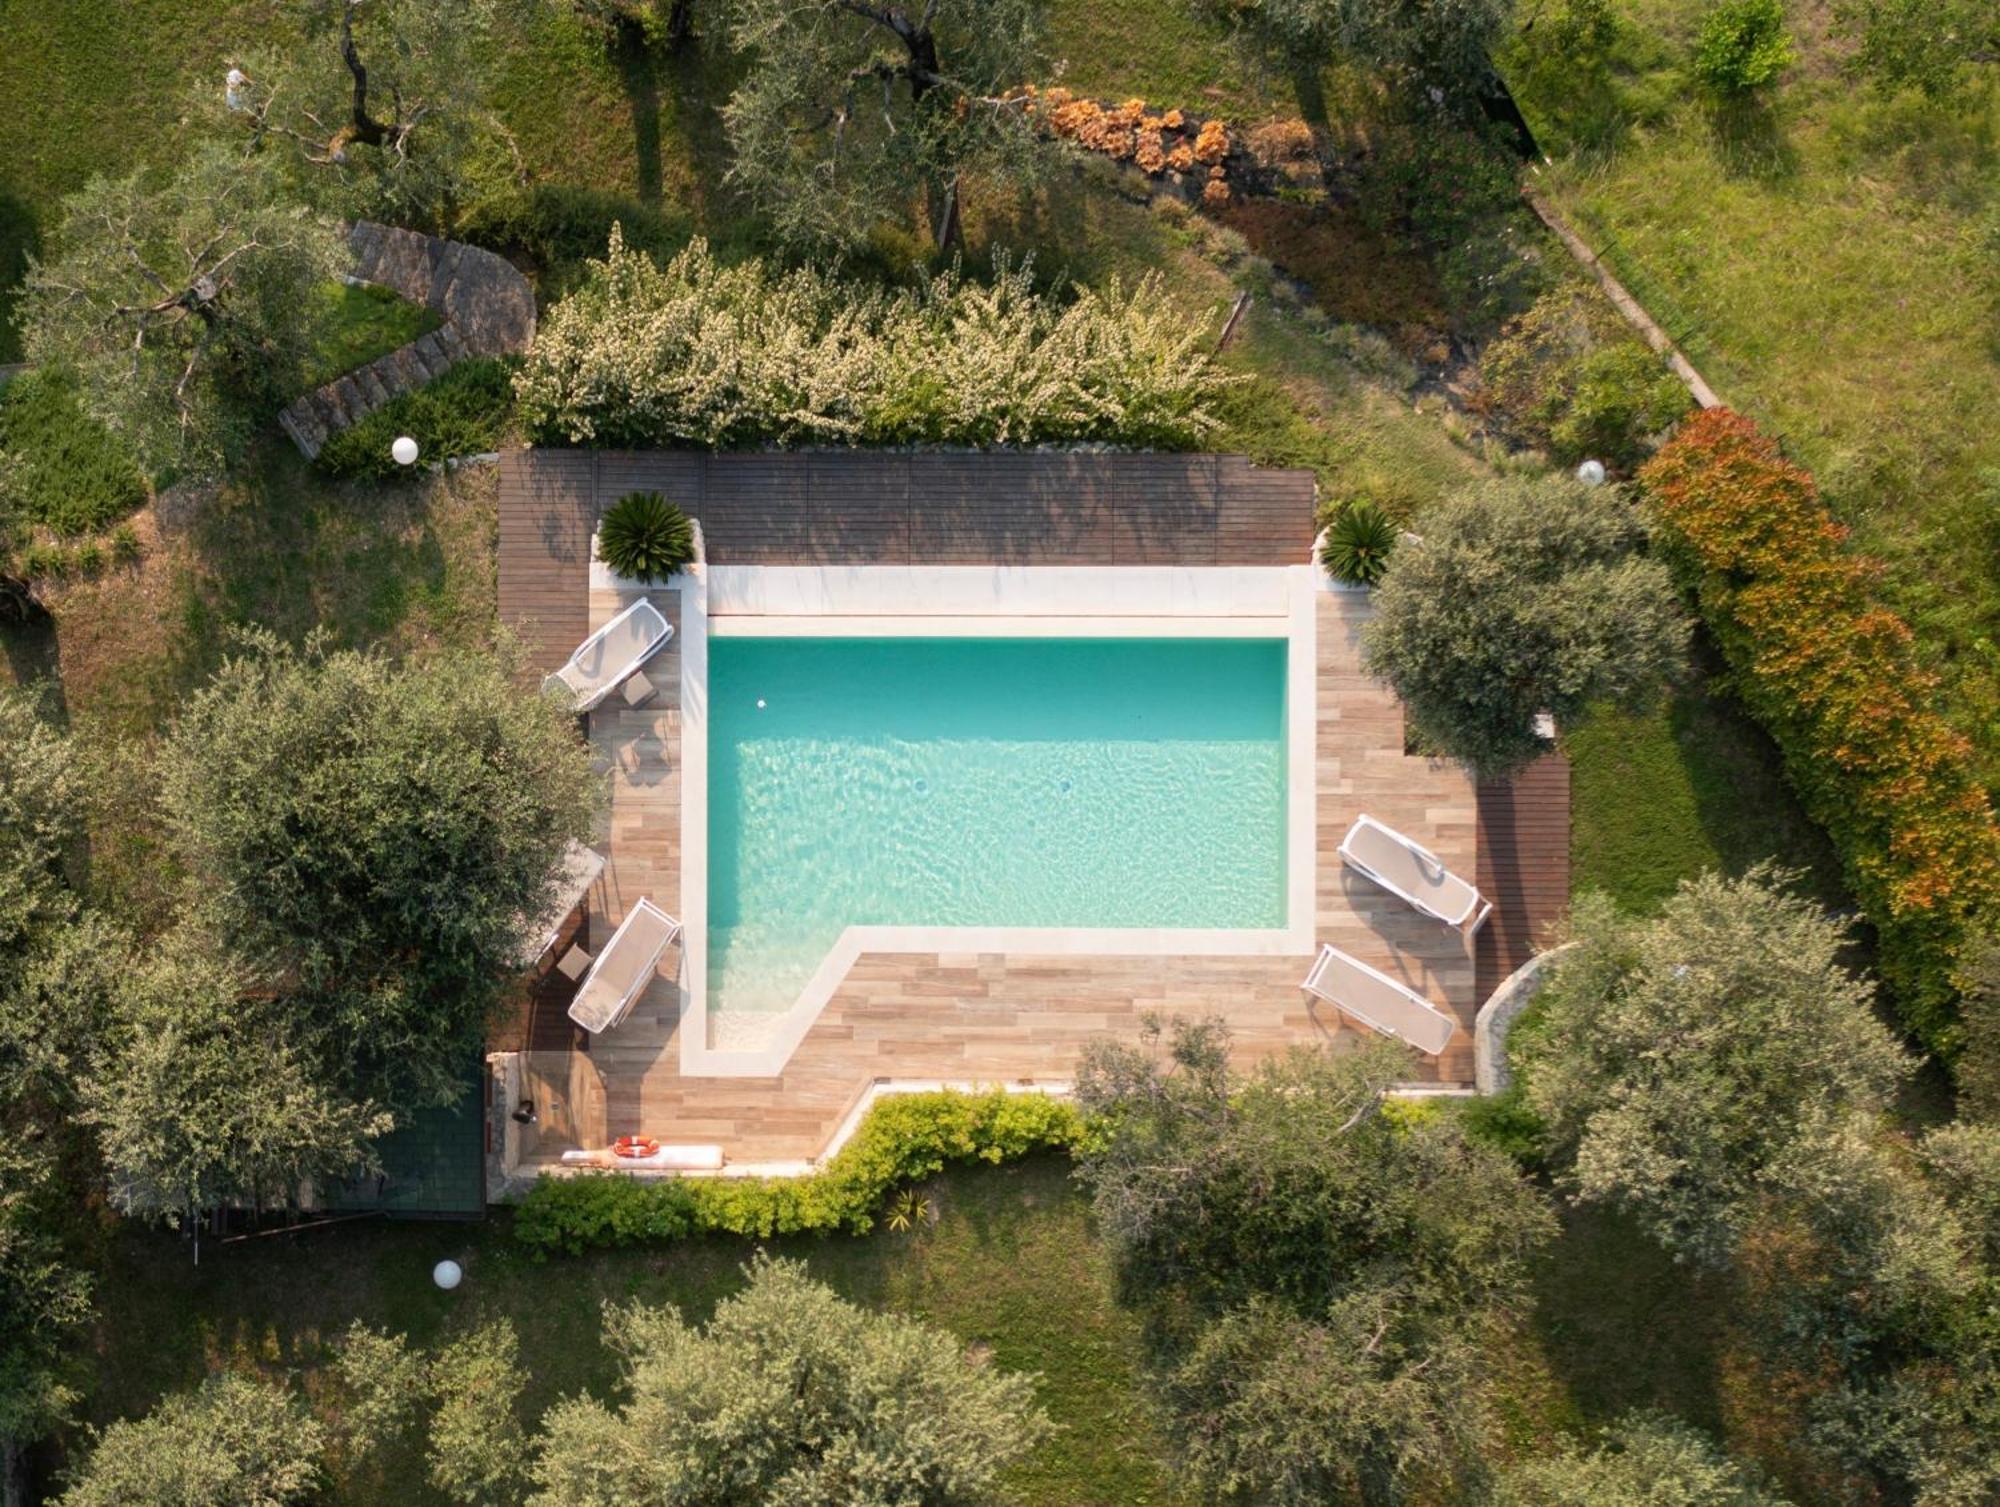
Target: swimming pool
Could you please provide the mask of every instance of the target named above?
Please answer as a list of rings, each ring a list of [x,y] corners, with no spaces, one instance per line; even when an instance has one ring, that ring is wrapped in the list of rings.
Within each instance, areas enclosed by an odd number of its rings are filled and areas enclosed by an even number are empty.
[[[717,637],[708,642],[708,1007],[711,1021],[786,1011],[847,926],[1262,929],[1286,924],[1286,641],[1279,638],[785,638]]]

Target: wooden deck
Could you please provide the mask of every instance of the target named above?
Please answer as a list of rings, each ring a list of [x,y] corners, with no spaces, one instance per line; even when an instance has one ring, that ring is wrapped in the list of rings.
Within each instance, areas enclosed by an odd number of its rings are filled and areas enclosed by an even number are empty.
[[[503,619],[524,627],[529,672],[540,674],[623,604],[616,594],[588,589],[587,544],[598,503],[639,487],[664,491],[702,518],[711,560],[745,562],[1297,563],[1312,527],[1310,477],[1258,471],[1237,458],[1125,456],[647,456],[537,452],[502,464],[500,593]],[[680,1077],[678,948],[629,1018],[583,1051],[558,1050],[539,1020],[514,1038],[540,1119],[523,1137],[523,1161],[531,1165],[629,1133],[724,1146],[732,1162],[790,1162],[813,1156],[875,1080],[1065,1081],[1089,1038],[1134,1031],[1142,1012],[1224,1015],[1246,1062],[1303,1042],[1357,1042],[1359,1029],[1299,991],[1309,957],[1041,957],[1010,954],[864,954],[778,1077],[739,1079]],[[1567,899],[1567,768],[1551,760],[1516,787],[1478,788],[1455,766],[1405,755],[1401,706],[1359,668],[1358,633],[1370,609],[1366,596],[1325,591],[1317,598],[1315,934],[1398,977],[1456,1015],[1461,1028],[1442,1058],[1413,1061],[1412,1077],[1454,1085],[1471,1081],[1470,1023],[1489,985],[1526,958],[1533,936]],[[679,913],[679,662],[677,642],[647,666],[658,700],[592,714],[590,735],[610,790],[600,848],[609,859],[590,906],[603,935],[641,894]],[[1476,874],[1498,907],[1476,946],[1343,869],[1334,850],[1347,825],[1363,809],[1418,839],[1461,873]],[[980,467],[993,468],[989,500],[981,501]]]
[[[1535,952],[1567,908],[1570,896],[1570,769],[1565,757],[1552,753],[1509,781],[1480,783],[1477,790],[1477,885],[1496,908],[1477,939],[1475,980],[1478,996],[1482,1001]]]
[[[659,491],[701,522],[709,560],[724,564],[1277,564],[1303,561],[1314,536],[1314,489],[1310,472],[1258,468],[1240,456],[1046,452],[998,453],[839,451],[733,453],[524,450],[504,454],[500,467],[499,596],[502,620],[520,636],[533,675],[552,669],[588,631],[588,559],[595,518],[614,499],[633,490]]]

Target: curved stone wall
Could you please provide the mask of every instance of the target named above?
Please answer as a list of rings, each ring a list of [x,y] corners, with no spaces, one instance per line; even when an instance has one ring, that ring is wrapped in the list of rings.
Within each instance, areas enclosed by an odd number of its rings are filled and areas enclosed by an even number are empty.
[[[399,395],[427,384],[462,359],[522,352],[532,343],[536,324],[534,292],[523,275],[497,254],[470,245],[364,221],[351,226],[349,241],[356,258],[355,280],[382,285],[440,315],[442,325],[424,336],[298,399],[280,414],[279,425],[309,459],[316,456],[329,438]]]

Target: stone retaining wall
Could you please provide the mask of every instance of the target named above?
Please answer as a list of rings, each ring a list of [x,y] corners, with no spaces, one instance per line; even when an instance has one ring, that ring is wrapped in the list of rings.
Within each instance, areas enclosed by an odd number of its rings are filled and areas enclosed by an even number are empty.
[[[1533,999],[1541,986],[1548,965],[1575,944],[1568,944],[1535,955],[1498,986],[1477,1014],[1474,1031],[1475,1085],[1481,1095],[1501,1093],[1511,1085],[1512,1075],[1506,1052],[1506,1038],[1513,1021]]]
[[[357,280],[381,285],[441,316],[442,325],[422,337],[298,399],[280,414],[280,425],[307,458],[315,458],[328,439],[401,394],[424,385],[467,357],[496,356],[523,351],[533,340],[536,322],[533,291],[525,278],[503,258],[481,248],[369,222],[357,222],[349,232]]]

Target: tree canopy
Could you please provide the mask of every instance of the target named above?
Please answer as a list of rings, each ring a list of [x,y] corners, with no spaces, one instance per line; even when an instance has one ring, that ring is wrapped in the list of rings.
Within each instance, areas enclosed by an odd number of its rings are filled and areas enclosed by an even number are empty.
[[[318,1063],[319,1080],[348,1098],[398,1111],[457,1098],[501,981],[513,965],[525,921],[544,910],[566,841],[587,836],[595,790],[586,752],[565,709],[513,686],[507,667],[490,653],[442,653],[398,664],[379,654],[333,650],[318,638],[299,650],[253,633],[184,709],[160,752],[163,812],[170,841],[190,877],[190,899],[225,944],[270,969],[301,1048]]]
[[[1418,1482],[1445,1483],[1473,1465],[1485,1420],[1470,1386],[1481,1329],[1515,1309],[1525,1293],[1526,1257],[1554,1231],[1548,1207],[1503,1155],[1468,1139],[1457,1117],[1393,1104],[1385,1095],[1409,1071],[1407,1050],[1384,1043],[1342,1053],[1297,1050],[1239,1079],[1231,1074],[1221,1022],[1151,1022],[1141,1045],[1094,1041],[1079,1068],[1078,1100],[1096,1119],[1100,1141],[1079,1167],[1128,1293],[1146,1305],[1167,1339],[1162,1392],[1177,1421],[1189,1477],[1211,1495],[1281,1503],[1392,1502]]]
[[[443,231],[478,188],[506,183],[517,174],[511,140],[486,102],[488,44],[501,0],[290,0],[301,26],[290,46],[245,52],[236,59],[237,80],[224,92],[217,80],[204,83],[201,94],[210,119],[248,133],[253,144],[274,148],[297,168],[296,179],[308,199],[346,217],[362,215]]]
[[[88,1279],[73,1264],[63,1238],[64,1214],[79,1201],[64,1175],[81,1151],[74,1126],[78,1083],[90,1063],[108,1010],[125,942],[123,935],[84,910],[64,871],[79,833],[82,786],[69,740],[43,718],[37,697],[21,690],[0,688],[0,1456],[0,1474],[11,1479],[20,1447],[60,1425],[74,1402],[75,1332],[89,1318]]]
[[[1636,514],[1614,493],[1554,478],[1496,478],[1447,497],[1423,513],[1422,538],[1399,547],[1376,594],[1376,615],[1363,634],[1363,658],[1369,672],[1389,682],[1402,700],[1419,740],[1487,777],[1506,774],[1549,750],[1536,725],[1538,713],[1551,713],[1559,726],[1575,722],[1596,702],[1642,703],[1659,693],[1684,660],[1690,630],[1666,567],[1638,552],[1642,534]]]
[[[1786,1507],[1784,1502],[1748,1478],[1742,1469],[1721,1455],[1707,1439],[1683,1424],[1663,1415],[1640,1413],[1621,1418],[1596,1445],[1586,1449],[1574,1447],[1517,1462],[1500,1472],[1492,1507]]]
[[[1040,74],[1043,0],[927,0],[921,11],[899,3],[870,4],[860,0],[739,0],[733,11],[733,41],[752,58],[746,76],[723,111],[734,159],[729,175],[770,220],[779,239],[795,247],[844,249],[859,245],[879,223],[905,219],[918,199],[925,201],[931,237],[942,247],[956,242],[961,175],[971,171],[1018,178],[1031,174],[1042,146],[1022,121],[1022,102],[1007,95]]]
[[[1197,0],[1198,6],[1243,26],[1252,36],[1300,67],[1317,70],[1334,51],[1344,51],[1362,63],[1382,70],[1396,82],[1422,90],[1436,89],[1448,99],[1463,99],[1485,83],[1493,72],[1489,54],[1511,23],[1515,0]]]
[[[954,1507],[991,1500],[999,1472],[1047,1435],[1049,1422],[1035,1402],[1033,1381],[967,1358],[956,1338],[907,1318],[857,1309],[808,1277],[802,1264],[759,1257],[748,1267],[749,1286],[719,1304],[708,1324],[697,1330],[670,1307],[607,1308],[607,1338],[622,1358],[624,1400],[616,1409],[586,1395],[559,1402],[546,1417],[533,1470],[536,1507],[644,1507],[668,1501],[691,1507],[722,1507],[741,1502],[871,1502],[906,1507]]]
[[[65,200],[63,217],[44,256],[30,263],[20,323],[29,359],[77,372],[87,406],[128,441],[148,468],[193,474],[215,468],[242,443],[251,425],[303,391],[330,309],[316,291],[349,265],[345,244],[334,222],[294,202],[275,164],[212,141],[189,150],[170,172],[94,179]]]
[[[1714,1265],[1726,1262],[1800,1139],[1828,1135],[1853,1116],[1879,1114],[1910,1064],[1870,1009],[1871,989],[1842,964],[1845,929],[1808,901],[1787,893],[1773,875],[1760,871],[1735,881],[1711,874],[1683,883],[1653,919],[1631,919],[1598,894],[1579,898],[1568,929],[1574,947],[1555,962],[1535,1002],[1536,1020],[1509,1040],[1528,1102],[1546,1123],[1548,1144],[1566,1186],[1583,1199],[1613,1202],[1633,1212],[1668,1250]]]
[[[283,1386],[233,1372],[209,1378],[195,1391],[171,1395],[143,1419],[114,1421],[99,1434],[90,1455],[58,1502],[64,1507],[276,1507],[307,1500],[317,1488],[325,1433],[301,1401]]]
[[[393,1126],[392,1117],[367,1103],[351,1103],[318,1079],[314,1064],[293,1039],[287,1010],[268,988],[256,987],[233,958],[216,953],[207,939],[184,928],[171,934],[121,978],[114,1042],[84,1086],[84,1121],[100,1131],[113,1202],[125,1213],[177,1223],[225,1203],[287,1206],[304,1179],[335,1179],[377,1170],[370,1143]]]

